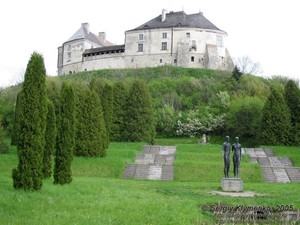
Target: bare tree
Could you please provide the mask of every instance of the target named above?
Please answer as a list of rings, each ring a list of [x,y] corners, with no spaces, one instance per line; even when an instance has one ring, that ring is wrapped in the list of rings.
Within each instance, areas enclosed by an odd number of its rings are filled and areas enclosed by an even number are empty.
[[[263,71],[260,63],[252,61],[250,57],[246,55],[243,56],[235,59],[234,60],[235,65],[239,68],[242,73],[246,74],[250,74],[257,75],[262,73]]]
[[[13,86],[23,83],[24,79],[24,76],[25,72],[24,68],[21,68],[19,72],[14,75],[10,82],[11,85]]]

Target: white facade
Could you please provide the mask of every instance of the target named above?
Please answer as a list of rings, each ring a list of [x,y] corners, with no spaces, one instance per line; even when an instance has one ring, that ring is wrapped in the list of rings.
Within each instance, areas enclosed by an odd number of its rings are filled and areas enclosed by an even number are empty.
[[[88,71],[101,69],[124,68],[156,67],[162,65],[171,65],[183,67],[204,68],[226,70],[233,70],[233,63],[229,54],[226,48],[226,42],[227,34],[210,23],[209,28],[213,27],[215,29],[210,29],[198,27],[192,27],[187,21],[187,27],[183,25],[177,26],[171,26],[164,27],[164,21],[168,25],[173,23],[177,18],[176,16],[184,16],[188,19],[190,18],[183,12],[179,12],[175,13],[171,12],[170,14],[162,14],[160,22],[158,17],[148,22],[150,26],[147,25],[125,32],[125,45],[121,46],[112,46],[96,48],[93,44],[83,39],[64,43],[58,53],[63,55],[63,60],[58,59],[58,63],[63,62],[59,70],[58,74],[66,74],[72,72]],[[198,17],[206,22],[208,20],[201,15],[193,14],[191,25]],[[157,23],[159,27],[151,27],[152,23]]]

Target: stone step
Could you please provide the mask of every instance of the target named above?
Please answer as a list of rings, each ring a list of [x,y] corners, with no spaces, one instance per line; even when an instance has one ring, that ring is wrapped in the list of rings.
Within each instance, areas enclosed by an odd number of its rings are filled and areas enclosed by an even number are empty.
[[[265,152],[264,149],[260,148],[255,148],[254,150],[256,157],[267,157]]]
[[[268,167],[261,167],[262,173],[263,171],[264,180],[267,182],[277,182],[277,180],[273,172],[272,168]]]
[[[287,174],[284,168],[273,168],[273,171],[276,178],[277,182],[282,183],[290,182],[289,176]]]
[[[285,168],[286,171],[289,177],[292,182],[300,182],[300,168]]]
[[[258,157],[257,160],[260,165],[260,166],[265,167],[270,167],[271,165],[268,157]]]
[[[273,167],[284,167],[280,160],[276,157],[269,157],[270,163],[272,168]]]
[[[275,156],[273,150],[268,148],[264,149],[264,151],[267,157],[274,157]]]
[[[143,150],[142,153],[136,155],[135,164],[128,164],[125,169],[123,177],[126,178],[147,179],[152,180],[173,180],[174,176],[174,166],[173,166],[175,158],[176,146],[150,146],[146,145],[148,146],[143,146]]]

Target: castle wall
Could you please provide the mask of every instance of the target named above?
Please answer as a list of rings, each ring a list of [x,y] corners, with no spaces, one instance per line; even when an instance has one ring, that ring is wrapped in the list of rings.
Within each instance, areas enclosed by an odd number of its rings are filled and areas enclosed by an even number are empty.
[[[213,31],[209,30],[194,28],[175,27],[171,28],[167,28],[127,31],[125,34],[125,52],[104,54],[83,57],[84,50],[97,47],[83,39],[73,41],[65,43],[59,51],[58,74],[67,74],[75,72],[115,68],[130,68],[153,67],[168,64],[183,67],[219,69],[231,70],[233,64],[230,56],[226,48],[226,33],[218,30]],[[62,60],[63,65],[60,64]]]

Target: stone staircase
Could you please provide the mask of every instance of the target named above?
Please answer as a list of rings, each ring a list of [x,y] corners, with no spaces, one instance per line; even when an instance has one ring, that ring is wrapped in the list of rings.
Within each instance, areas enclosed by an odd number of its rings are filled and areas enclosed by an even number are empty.
[[[296,182],[300,182],[300,168],[294,167],[292,166],[292,162],[287,158],[280,157],[276,157],[272,149],[254,148],[243,148],[244,153],[249,155],[250,162],[255,163],[259,163],[263,174],[265,182],[275,182],[279,183]]]
[[[126,178],[147,179],[152,180],[173,180],[174,176],[174,164],[176,148],[175,146],[144,146],[142,153],[136,156],[135,163],[127,165],[125,169],[123,177]]]

